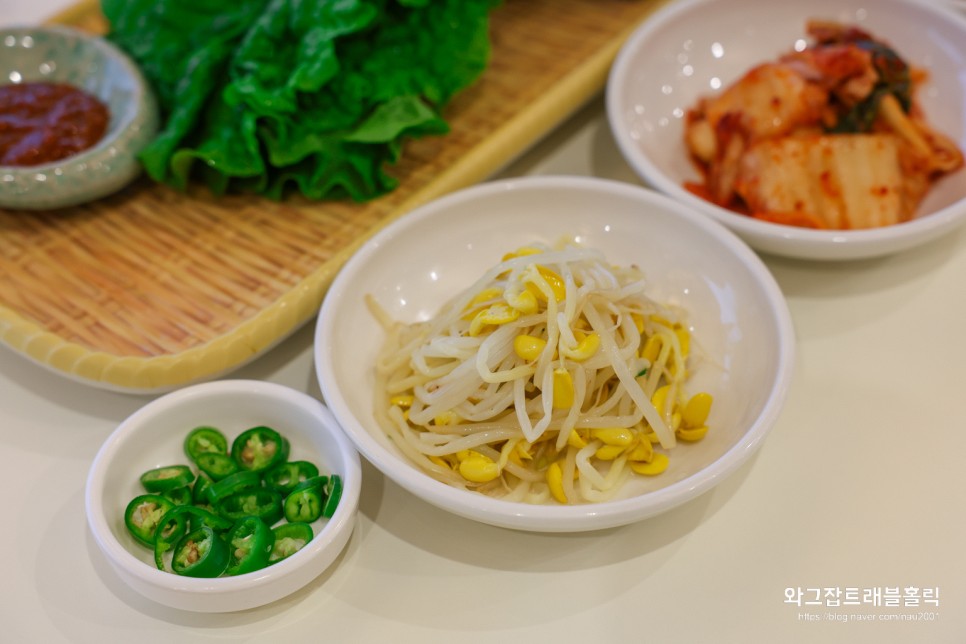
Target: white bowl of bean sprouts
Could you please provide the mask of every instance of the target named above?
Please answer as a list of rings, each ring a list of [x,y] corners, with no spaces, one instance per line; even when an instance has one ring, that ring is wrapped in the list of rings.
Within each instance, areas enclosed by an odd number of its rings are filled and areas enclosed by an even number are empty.
[[[925,168],[954,147],[966,152],[966,77],[962,73],[966,52],[966,17],[938,1],[902,0],[814,0],[804,3],[757,0],[683,0],[668,5],[645,21],[625,42],[611,70],[606,94],[607,112],[612,132],[625,159],[646,184],[725,224],[759,252],[810,260],[851,260],[885,256],[938,239],[966,222],[966,169],[951,163],[941,171]],[[767,91],[747,92],[740,100],[736,85],[765,87],[761,73],[756,81],[741,83],[747,73],[761,64],[794,61],[783,69],[807,69],[805,88],[832,87],[827,104],[850,115],[880,95],[875,84],[856,106],[839,100],[838,88],[854,87],[851,81],[833,85],[835,70],[820,69],[815,78],[809,54],[820,40],[805,28],[812,20],[858,28],[895,52],[911,72],[901,87],[913,87],[911,100],[922,112],[898,119],[914,127],[887,125],[885,101],[878,103],[876,121],[864,120],[854,128],[842,118],[832,123],[829,109],[796,112],[801,97],[782,83],[772,83]],[[719,143],[702,150],[686,137],[700,131],[696,124],[714,123]],[[929,140],[922,164],[915,165],[903,142]],[[822,137],[822,145],[835,138],[840,145],[822,151],[821,161],[808,150],[819,150],[817,133],[832,134],[842,131],[850,134]],[[880,141],[891,138],[889,155],[873,150],[872,134]],[[746,141],[742,154],[733,154],[724,139]],[[789,214],[811,214],[826,213],[805,223]],[[890,217],[876,216],[886,203],[891,204]],[[747,125],[768,112],[761,128]],[[932,133],[942,134],[943,146],[933,145]],[[856,216],[832,217],[829,212],[844,212]],[[863,48],[871,46],[866,36],[859,36]],[[780,147],[782,153],[772,156],[767,152]],[[895,135],[920,130],[918,136]],[[731,120],[716,118],[726,112]]]
[[[582,177],[533,177],[480,184],[428,203],[388,224],[359,249],[336,276],[320,309],[315,336],[316,370],[325,402],[359,451],[386,477],[423,500],[462,517],[497,526],[528,531],[571,532],[610,528],[652,517],[707,492],[748,461],[779,418],[790,385],[795,348],[789,312],[779,288],[761,261],[739,238],[719,224],[656,192],[621,182]],[[648,377],[661,373],[679,382],[665,398],[683,401],[680,409],[657,401],[657,383]],[[684,405],[701,392],[714,399],[709,413],[694,421]],[[407,386],[395,377],[412,366],[446,370]],[[422,337],[417,343],[398,347],[390,341],[417,328]],[[646,341],[652,331],[669,350],[662,354]],[[687,358],[675,366],[661,360],[678,350]],[[377,363],[404,365],[377,370]],[[516,336],[532,343],[518,346]]]

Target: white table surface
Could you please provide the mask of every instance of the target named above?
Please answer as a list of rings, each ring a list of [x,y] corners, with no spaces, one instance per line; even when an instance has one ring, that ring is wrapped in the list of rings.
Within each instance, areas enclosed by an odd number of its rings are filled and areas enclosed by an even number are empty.
[[[765,258],[788,300],[796,328],[799,360],[786,410],[757,456],[714,490],[657,518],[622,528],[580,535],[538,535],[493,528],[448,515],[414,498],[366,464],[358,525],[338,564],[301,591],[273,605],[231,615],[201,615],[164,608],[134,595],[113,576],[88,534],[83,505],[85,476],[96,451],[117,423],[150,399],[92,389],[40,368],[0,346],[0,513],[0,642],[173,642],[241,640],[257,642],[683,642],[966,642],[966,340],[966,229],[935,243],[896,256],[862,262],[826,264]],[[613,145],[598,98],[505,173],[579,173],[638,182]],[[270,380],[319,396],[311,359],[311,323],[261,359],[233,375]],[[0,0],[0,25],[40,21],[70,0]],[[818,606],[786,604],[787,589],[823,589]],[[939,592],[938,604],[908,605],[907,586]],[[824,589],[843,593],[842,606],[831,606]],[[898,606],[886,605],[896,587]]]

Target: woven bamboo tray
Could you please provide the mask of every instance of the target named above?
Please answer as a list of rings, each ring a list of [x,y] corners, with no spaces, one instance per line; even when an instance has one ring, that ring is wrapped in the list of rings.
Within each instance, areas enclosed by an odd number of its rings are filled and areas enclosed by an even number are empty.
[[[452,102],[445,115],[453,130],[448,135],[408,143],[401,163],[391,170],[401,183],[393,193],[369,203],[311,202],[297,198],[275,202],[249,196],[213,197],[198,188],[185,194],[143,180],[116,195],[93,204],[49,213],[0,212],[0,339],[12,349],[61,374],[103,388],[134,392],[158,392],[223,375],[266,351],[315,315],[338,267],[378,228],[423,202],[485,179],[552,129],[604,87],[611,62],[630,30],[666,2],[659,0],[508,0],[492,14],[493,60],[481,79]],[[107,28],[96,0],[86,0],[53,20],[101,34]]]

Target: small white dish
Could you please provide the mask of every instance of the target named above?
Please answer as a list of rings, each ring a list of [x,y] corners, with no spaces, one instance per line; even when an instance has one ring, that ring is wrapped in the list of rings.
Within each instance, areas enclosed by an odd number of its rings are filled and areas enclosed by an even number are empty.
[[[760,445],[780,414],[791,380],[795,346],[789,312],[778,286],[760,259],[734,235],[718,223],[658,193],[621,182],[575,177],[535,177],[482,184],[433,201],[394,221],[371,238],[346,263],[331,285],[318,317],[315,344],[316,369],[325,401],[359,451],[390,479],[423,500],[463,517],[502,527],[541,532],[589,531],[626,524],[656,515],[708,491],[743,464]],[[640,266],[651,286],[649,296],[684,307],[694,336],[710,358],[694,369],[690,386],[716,396],[711,422],[717,429],[701,442],[674,449],[672,471],[625,486],[619,498],[605,503],[574,505],[534,505],[501,500],[451,487],[423,473],[397,450],[374,419],[374,365],[385,335],[363,299],[371,294],[393,319],[410,322],[429,319],[445,301],[467,288],[506,253],[531,242],[555,243],[562,237],[574,238],[587,247],[600,249],[612,264]]]
[[[87,479],[85,502],[89,528],[99,548],[121,580],[146,598],[173,608],[197,612],[233,612],[271,603],[304,587],[331,565],[343,550],[353,531],[361,485],[361,467],[357,453],[325,406],[308,395],[277,384],[247,380],[227,380],[194,385],[153,400],[128,418],[111,434],[94,459]],[[219,427],[229,440],[244,430],[257,425],[270,425],[291,442],[290,460],[310,460],[324,473],[341,475],[344,487],[339,505],[331,519],[318,521],[314,538],[299,552],[262,570],[236,576],[207,579],[190,578],[157,569],[152,551],[136,542],[125,527],[124,514],[128,501],[144,491],[139,482],[140,474],[151,469],[179,463],[189,464],[182,447],[189,430],[202,424]]]
[[[40,81],[70,84],[100,99],[109,108],[110,120],[104,137],[90,148],[59,161],[35,166],[0,166],[0,208],[32,210],[62,208],[94,200],[116,192],[134,180],[143,170],[136,156],[158,130],[158,112],[153,94],[139,69],[126,54],[105,39],[62,26],[14,27],[0,29],[0,84]]]
[[[961,73],[966,63],[966,18],[937,3],[914,0],[813,0],[803,3],[762,0],[678,0],[652,15],[625,42],[612,67],[606,91],[607,112],[611,130],[625,159],[646,183],[728,226],[757,250],[778,255],[815,260],[845,260],[887,255],[933,240],[966,222],[966,168],[944,178],[932,189],[913,220],[897,225],[865,230],[811,230],[756,220],[716,206],[685,190],[684,182],[701,178],[688,157],[683,135],[685,113],[702,96],[714,94],[755,66],[788,51],[804,37],[807,19],[820,18],[858,25],[889,42],[911,64],[929,71],[930,79],[918,96],[930,123],[966,150],[966,77]]]

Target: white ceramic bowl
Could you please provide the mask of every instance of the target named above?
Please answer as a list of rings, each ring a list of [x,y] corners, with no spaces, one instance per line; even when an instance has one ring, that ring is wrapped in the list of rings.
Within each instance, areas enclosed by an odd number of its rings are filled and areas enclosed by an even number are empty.
[[[745,244],[719,224],[658,193],[624,183],[580,177],[536,177],[482,184],[450,195],[416,209],[380,231],[347,262],[330,287],[317,320],[315,351],[317,373],[326,403],[362,454],[389,478],[423,500],[461,516],[494,525],[532,531],[587,531],[630,523],[662,512],[709,490],[737,468],[756,450],[779,416],[789,386],[794,356],[793,330],[783,295],[762,262]],[[716,428],[704,441],[674,449],[672,469],[657,477],[626,486],[622,498],[594,505],[533,505],[499,500],[450,487],[421,472],[392,445],[374,419],[374,362],[385,335],[362,299],[369,293],[395,319],[411,322],[431,318],[443,302],[469,286],[507,252],[533,241],[554,242],[571,235],[586,246],[601,249],[612,264],[638,264],[650,280],[652,298],[684,306],[694,335],[721,370],[706,364],[693,372],[693,387],[716,395],[710,423]]]
[[[88,475],[85,500],[89,527],[94,539],[119,577],[142,596],[171,607],[194,612],[230,612],[268,604],[303,587],[329,567],[346,545],[354,526],[361,484],[360,457],[323,404],[308,395],[276,384],[249,380],[227,380],[194,385],[163,396],[145,405],[122,423],[99,450]],[[316,536],[301,551],[266,569],[238,576],[209,579],[188,578],[156,569],[152,551],[134,541],[124,525],[124,512],[128,502],[143,491],[138,480],[141,473],[156,467],[178,463],[190,464],[183,451],[183,442],[189,430],[200,425],[214,425],[223,431],[229,440],[247,428],[261,424],[272,426],[291,442],[290,460],[310,460],[324,473],[339,474],[344,482],[343,494],[333,518],[316,523]]]
[[[155,99],[141,72],[131,59],[113,44],[101,38],[62,26],[0,28],[0,84],[39,81],[69,83],[97,97],[109,107],[110,119],[105,136],[92,147],[59,161],[35,166],[0,166],[0,208],[41,210],[66,207],[97,199],[118,191],[137,177],[143,169],[136,156],[158,130],[158,115]]]
[[[780,2],[772,0],[677,0],[651,16],[626,40],[613,65],[606,92],[607,111],[612,132],[626,160],[646,183],[725,224],[758,250],[779,255],[820,260],[857,259],[894,253],[934,239],[966,222],[966,169],[946,178],[934,187],[912,221],[872,230],[818,231],[760,221],[719,208],[683,189],[684,180],[699,180],[699,175],[688,158],[683,138],[684,115],[700,96],[709,95],[733,81],[755,65],[791,50],[796,41],[804,38],[807,18],[824,18],[857,24],[889,42],[912,64],[927,69],[932,77],[919,96],[931,124],[966,148],[966,75],[966,19],[937,3],[912,0],[811,0],[807,2]]]

